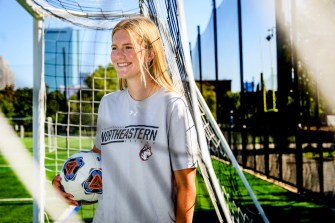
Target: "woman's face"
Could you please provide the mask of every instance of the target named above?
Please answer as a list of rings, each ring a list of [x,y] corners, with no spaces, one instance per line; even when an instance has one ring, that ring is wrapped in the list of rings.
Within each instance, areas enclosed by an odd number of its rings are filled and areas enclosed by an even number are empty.
[[[112,40],[112,44],[111,59],[114,65],[117,72],[118,77],[129,80],[133,78],[140,78],[140,63],[139,59],[143,59],[145,52],[144,48],[140,46],[134,46],[131,40],[129,33],[125,30],[119,30],[114,33]]]

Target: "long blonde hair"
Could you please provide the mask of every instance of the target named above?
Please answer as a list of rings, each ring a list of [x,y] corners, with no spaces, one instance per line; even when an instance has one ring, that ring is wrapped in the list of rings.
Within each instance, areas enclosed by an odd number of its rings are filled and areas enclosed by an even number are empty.
[[[135,17],[122,20],[116,24],[112,32],[112,38],[118,30],[126,30],[129,34],[132,41],[134,45],[139,45],[144,47],[147,58],[150,52],[154,54],[153,59],[148,63],[145,61],[141,61],[141,65],[140,68],[142,81],[145,81],[145,72],[149,75],[155,83],[164,88],[171,91],[176,91],[168,71],[168,68],[163,46],[160,36],[159,32],[155,24],[149,19],[145,17]],[[119,89],[122,90],[127,88],[127,80],[120,77],[119,82]]]

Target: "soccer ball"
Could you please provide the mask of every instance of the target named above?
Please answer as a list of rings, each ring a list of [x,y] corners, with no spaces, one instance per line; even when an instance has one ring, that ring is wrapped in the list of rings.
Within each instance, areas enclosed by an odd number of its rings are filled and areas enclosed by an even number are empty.
[[[102,194],[102,177],[101,162],[101,158],[100,154],[89,151],[82,151],[76,153],[72,155],[66,160],[61,169],[60,175],[61,179],[61,184],[65,192],[74,195],[71,199],[75,200],[79,202],[92,203],[97,202],[99,193]]]

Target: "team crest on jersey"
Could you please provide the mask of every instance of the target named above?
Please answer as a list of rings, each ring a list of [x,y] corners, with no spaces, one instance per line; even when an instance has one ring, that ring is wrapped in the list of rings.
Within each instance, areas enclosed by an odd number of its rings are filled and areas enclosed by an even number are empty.
[[[147,144],[140,150],[139,157],[140,155],[140,157],[143,161],[147,161],[152,155],[151,147]]]

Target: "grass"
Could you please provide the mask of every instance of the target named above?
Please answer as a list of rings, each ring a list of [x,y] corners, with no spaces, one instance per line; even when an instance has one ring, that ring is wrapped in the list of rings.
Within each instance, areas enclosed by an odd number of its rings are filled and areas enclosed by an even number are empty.
[[[275,185],[263,180],[261,180],[252,175],[245,173],[247,179],[252,188],[252,189],[265,212],[268,218],[271,223],[322,223],[335,222],[335,210],[325,205],[320,202],[315,201],[308,197],[298,194],[289,191],[281,187]]]
[[[276,185],[260,179],[248,173],[244,173],[252,189],[271,223],[322,223],[335,222],[335,211],[320,202],[315,201],[310,198],[294,193]],[[32,222],[33,216],[33,205],[31,200],[5,201],[3,199],[18,198],[30,198],[31,196],[17,178],[0,153],[0,223],[13,223],[18,222],[23,223],[28,222]],[[214,223],[218,221],[201,177],[197,177],[197,198],[194,219],[193,223],[198,223],[209,222]],[[245,191],[241,189],[238,201],[242,206],[243,210],[251,216],[256,212],[251,200]],[[95,205],[85,205],[79,213],[87,223],[91,220],[95,209]],[[29,151],[32,151],[32,138],[25,138],[24,142]],[[213,161],[214,168],[218,168],[219,164]],[[60,155],[64,157],[66,154]]]
[[[32,222],[33,218],[32,217],[33,206],[31,201],[19,201],[15,202],[0,202],[0,222]],[[2,167],[0,169],[0,189],[0,199],[19,198],[27,198],[31,197],[30,195],[22,185],[20,181],[16,177],[11,169],[7,167],[3,167],[3,159],[1,162]]]

